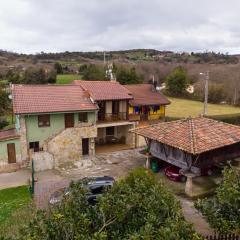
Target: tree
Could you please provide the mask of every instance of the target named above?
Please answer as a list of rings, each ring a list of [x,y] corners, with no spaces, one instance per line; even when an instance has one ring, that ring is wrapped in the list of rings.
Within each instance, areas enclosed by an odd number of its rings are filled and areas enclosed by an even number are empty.
[[[211,226],[217,230],[222,233],[228,233],[229,231],[240,230],[240,212],[239,214],[240,208],[240,170],[236,168],[226,168],[223,173],[223,182],[219,186],[216,191],[216,195],[211,199],[205,199],[197,201],[196,206],[203,214],[207,219]]]
[[[62,74],[63,73],[63,69],[61,63],[57,62],[54,64],[54,69],[55,69],[57,74]]]
[[[42,239],[49,240],[69,239],[102,240],[121,240],[125,239],[134,240],[152,239],[161,240],[161,239],[170,240],[182,239],[189,240],[195,240],[200,239],[193,230],[191,225],[185,221],[181,210],[180,204],[170,192],[160,183],[146,169],[138,169],[130,173],[128,177],[117,182],[111,189],[106,191],[102,196],[98,198],[97,204],[94,206],[89,205],[86,199],[86,188],[84,188],[82,182],[71,184],[69,194],[65,197],[61,203],[51,208],[49,212],[42,211],[37,214],[31,222],[29,226],[22,231],[22,239],[31,239],[38,240]]]
[[[186,95],[186,89],[188,85],[188,82],[186,70],[182,67],[178,67],[174,69],[173,72],[168,75],[166,79],[166,87],[168,94],[178,97],[180,96],[184,96],[185,93]]]
[[[11,105],[10,100],[8,96],[8,93],[0,87],[0,104],[1,102],[0,107],[0,116],[3,115],[4,115],[9,112],[10,108]]]
[[[219,84],[210,84],[209,89],[208,97],[208,101],[211,103],[220,103],[220,102],[225,100],[226,99],[226,95],[225,90],[223,85]]]
[[[121,83],[122,84],[137,84],[142,83],[144,79],[142,75],[140,75],[137,73],[135,68],[133,67],[129,69],[121,67],[118,69],[116,69],[116,75],[117,81]]]
[[[88,65],[82,72],[83,78],[85,80],[105,80],[106,78],[104,69],[94,64],[92,64]]]

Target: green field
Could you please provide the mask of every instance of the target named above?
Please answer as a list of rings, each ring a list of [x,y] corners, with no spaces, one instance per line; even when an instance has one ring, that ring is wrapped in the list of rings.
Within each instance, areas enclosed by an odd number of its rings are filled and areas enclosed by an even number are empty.
[[[25,207],[29,204],[31,199],[28,187],[26,186],[21,186],[21,187],[5,189],[0,191],[0,225],[10,218],[13,213],[18,209]]]
[[[57,75],[57,79],[56,83],[59,84],[70,84],[73,80],[77,80],[81,79],[81,75],[73,74],[59,74]]]
[[[171,117],[181,118],[182,117],[190,117],[188,116],[194,117],[198,116],[203,113],[203,104],[202,102],[183,99],[174,98],[168,97],[168,98],[171,102],[171,104],[167,106],[166,112],[166,116]],[[228,105],[210,104],[208,104],[208,115],[216,115],[231,114],[235,114],[239,113],[240,115],[240,108]]]
[[[17,235],[20,228],[24,226],[24,224],[28,223],[31,218],[33,213],[34,213],[34,209],[31,204],[31,199],[28,187],[26,186],[19,186],[21,187],[12,188],[1,190],[0,191],[0,239],[2,235],[3,236],[15,236]]]

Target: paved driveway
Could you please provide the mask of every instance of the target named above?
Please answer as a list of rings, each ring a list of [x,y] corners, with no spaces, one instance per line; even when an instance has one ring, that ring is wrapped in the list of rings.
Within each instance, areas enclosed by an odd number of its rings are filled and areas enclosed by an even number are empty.
[[[37,206],[41,208],[47,207],[49,196],[55,191],[62,188],[68,186],[71,180],[75,180],[90,176],[103,176],[105,175],[112,176],[117,179],[126,175],[133,169],[139,167],[143,167],[145,162],[145,157],[139,153],[138,148],[133,150],[126,150],[117,152],[97,154],[95,158],[90,161],[86,159],[75,163],[71,168],[63,168],[59,169],[60,176],[56,179],[51,179],[47,181],[39,180],[35,185],[35,201]]]

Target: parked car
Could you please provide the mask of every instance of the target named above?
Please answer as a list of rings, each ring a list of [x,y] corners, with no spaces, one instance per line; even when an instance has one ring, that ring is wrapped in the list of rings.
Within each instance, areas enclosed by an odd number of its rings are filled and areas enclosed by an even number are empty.
[[[86,198],[89,203],[89,204],[94,205],[96,202],[97,196],[103,194],[104,190],[107,188],[111,188],[113,185],[115,181],[113,177],[108,176],[105,176],[101,177],[93,177],[81,179],[80,182],[81,180],[88,191],[87,195],[86,193]],[[55,192],[50,196],[49,203],[51,205],[53,205],[62,201],[63,197],[68,195],[69,194],[71,190],[67,187],[68,188],[63,188]]]
[[[165,174],[170,180],[175,181],[185,182],[187,180],[186,176],[182,175],[180,170],[182,169],[176,166],[171,165],[164,169]],[[201,171],[201,176],[209,176],[213,174],[214,167],[209,167],[207,168],[202,168]]]

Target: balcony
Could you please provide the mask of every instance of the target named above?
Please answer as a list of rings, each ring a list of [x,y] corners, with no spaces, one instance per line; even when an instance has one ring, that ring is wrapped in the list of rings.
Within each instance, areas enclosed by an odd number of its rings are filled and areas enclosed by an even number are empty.
[[[128,120],[127,114],[126,112],[123,112],[119,113],[115,113],[117,114],[109,113],[98,113],[98,122],[97,120],[98,124],[100,122],[109,122],[124,121]]]

